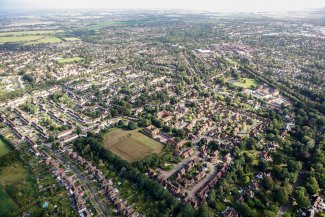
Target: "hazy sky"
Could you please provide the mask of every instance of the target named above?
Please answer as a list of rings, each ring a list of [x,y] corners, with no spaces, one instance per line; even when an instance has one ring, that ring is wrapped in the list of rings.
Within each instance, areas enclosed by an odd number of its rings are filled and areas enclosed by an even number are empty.
[[[220,11],[227,12],[246,12],[269,11],[276,11],[299,10],[325,7],[325,0],[0,0],[0,10],[12,10],[19,9],[17,10],[30,9],[175,9],[198,10]]]

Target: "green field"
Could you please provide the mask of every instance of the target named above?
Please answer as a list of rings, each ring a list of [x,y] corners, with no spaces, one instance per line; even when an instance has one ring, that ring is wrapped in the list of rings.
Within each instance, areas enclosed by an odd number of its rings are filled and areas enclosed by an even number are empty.
[[[141,133],[138,129],[130,131],[119,129],[115,129],[107,133],[104,137],[104,146],[123,159],[127,160],[129,162],[134,162],[142,159],[146,156],[151,153],[160,153],[163,147],[162,144]]]
[[[65,37],[67,38],[63,38],[63,40],[68,41],[78,41],[81,39],[74,37]]]
[[[8,186],[8,185],[16,183],[18,181],[22,181],[27,178],[28,173],[27,169],[25,169],[22,163],[18,161],[15,162],[9,166],[2,168],[1,167],[0,176],[0,184],[3,186]]]
[[[77,62],[83,60],[83,58],[79,57],[74,57],[70,58],[66,58],[60,59],[57,61],[60,63],[68,63]]]
[[[4,37],[7,36],[11,37],[24,36],[41,35],[47,35],[55,33],[62,33],[65,31],[61,30],[40,30],[38,31],[24,31],[8,32],[0,32],[0,37]]]
[[[85,28],[88,30],[99,30],[107,27],[114,26],[129,26],[142,24],[147,23],[152,23],[159,22],[159,20],[155,19],[133,19],[131,20],[126,20],[116,21],[112,20],[110,21],[105,21],[96,23],[92,23],[88,26]]]
[[[27,36],[18,36],[12,37],[10,36],[0,37],[0,43],[11,43],[22,42],[35,41],[40,39],[44,37],[42,36],[29,35]]]
[[[105,22],[101,22],[90,24],[91,25],[86,28],[89,30],[99,30],[109,26],[117,26],[122,24],[122,22],[118,21],[103,21]]]
[[[257,86],[258,84],[254,79],[246,78],[240,78],[242,79],[235,81],[237,82],[232,83],[236,86],[241,87],[247,89],[252,87],[253,86]]]
[[[53,43],[57,43],[61,42],[61,39],[57,37],[53,36],[45,36],[47,37],[43,37],[38,40],[25,43],[22,45],[35,45],[40,44]]]
[[[1,139],[0,141],[0,157],[10,152],[11,151],[9,147],[7,147],[7,146]]]
[[[11,215],[9,214],[17,209],[17,205],[14,202],[4,191],[0,186],[0,216],[4,217],[9,216]]]
[[[10,32],[0,32],[0,44],[9,43],[19,43],[25,45],[33,45],[49,43],[56,43],[61,42],[61,39],[55,36],[50,35],[52,34],[65,32],[62,30],[42,30],[38,31],[30,31]]]

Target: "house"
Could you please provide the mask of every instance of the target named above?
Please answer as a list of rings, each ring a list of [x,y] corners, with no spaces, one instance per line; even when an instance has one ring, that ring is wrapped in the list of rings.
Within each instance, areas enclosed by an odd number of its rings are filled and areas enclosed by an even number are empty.
[[[262,151],[261,154],[261,160],[269,161],[273,161],[272,157],[270,153],[266,151]]]
[[[71,134],[72,133],[72,129],[67,129],[69,130],[66,130],[62,132],[60,132],[57,136],[58,140],[59,139]]]
[[[193,185],[194,185],[195,182],[194,179],[190,179],[189,181],[189,179],[185,179],[184,181],[184,185],[185,187],[189,187]]]
[[[144,128],[144,132],[148,134],[153,137],[158,135],[160,133],[160,129],[156,127],[153,125],[149,125],[148,127]]]
[[[186,141],[184,140],[178,141],[180,142],[175,141],[175,139],[173,138],[171,138],[167,140],[167,144],[169,144],[173,146],[175,147],[173,148],[179,149],[185,145],[186,143]]]
[[[212,164],[216,164],[218,160],[219,156],[219,152],[217,149],[216,152],[215,150],[211,156],[210,161]]]
[[[204,145],[200,147],[200,153],[201,157],[206,158],[207,156],[207,149],[206,145]]]
[[[61,175],[64,171],[62,168],[60,168],[55,172],[55,176],[57,176]]]
[[[195,174],[194,178],[197,182],[198,181],[202,179],[206,174],[204,170],[200,171],[196,176]]]
[[[228,207],[222,212],[222,216],[225,217],[238,217],[239,215],[237,211],[233,208],[232,207]]]

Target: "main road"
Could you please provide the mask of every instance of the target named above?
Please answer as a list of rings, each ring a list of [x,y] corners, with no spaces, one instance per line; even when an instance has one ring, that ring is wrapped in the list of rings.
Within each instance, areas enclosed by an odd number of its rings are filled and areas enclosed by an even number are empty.
[[[69,168],[74,172],[81,183],[88,188],[88,190],[90,193],[91,198],[97,203],[95,204],[93,204],[96,209],[98,213],[100,213],[99,210],[100,208],[100,210],[103,215],[103,216],[107,217],[109,216],[105,208],[104,209],[105,205],[101,204],[103,203],[96,197],[96,192],[91,185],[87,179],[87,177],[84,173],[74,166],[63,157],[56,153],[55,152],[55,157],[61,161],[62,163],[63,161],[63,165],[68,165],[68,169]],[[95,206],[97,205],[98,207]],[[98,208],[99,206],[99,209]]]

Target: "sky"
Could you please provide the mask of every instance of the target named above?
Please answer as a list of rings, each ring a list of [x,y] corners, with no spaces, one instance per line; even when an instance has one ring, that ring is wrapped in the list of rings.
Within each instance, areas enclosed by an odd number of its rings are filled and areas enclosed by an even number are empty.
[[[243,12],[282,11],[293,11],[320,8],[325,8],[325,0],[0,0],[0,10],[22,10],[55,9],[173,9],[194,10],[207,11],[230,12]]]

